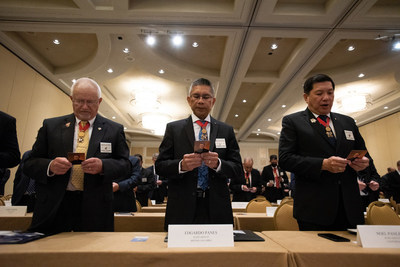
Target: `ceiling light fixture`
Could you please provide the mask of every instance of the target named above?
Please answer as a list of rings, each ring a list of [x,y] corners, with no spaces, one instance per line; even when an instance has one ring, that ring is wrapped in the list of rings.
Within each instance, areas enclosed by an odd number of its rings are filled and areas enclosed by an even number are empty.
[[[349,51],[354,51],[355,49],[355,47],[351,45],[352,46],[350,46],[346,49]]]
[[[76,79],[72,79],[72,83],[75,83],[76,81]]]
[[[183,43],[183,37],[180,35],[175,35],[174,37],[173,35],[172,41],[173,45],[177,46],[181,46]]]
[[[237,114],[234,115],[236,118],[240,116]]]
[[[396,50],[400,50],[400,41],[395,41],[393,45],[393,49]]]
[[[123,52],[127,54],[131,52],[130,51],[128,48],[125,48],[124,47]]]
[[[61,42],[57,39],[53,40],[53,43],[57,45],[61,44],[59,43]]]
[[[280,107],[285,108],[287,106],[284,104]]]
[[[200,45],[196,42],[193,42],[192,45],[192,47],[196,48]]]
[[[387,106],[386,105],[383,109],[387,110],[388,109],[390,108]]]
[[[243,99],[242,102],[245,103],[248,101],[245,99]]]
[[[357,76],[360,78],[364,77],[366,75],[363,73],[361,73]]]
[[[338,100],[341,102],[341,105],[343,112],[348,113],[358,112],[366,109],[367,107],[367,95],[363,94],[356,94],[358,95],[352,94],[348,94],[342,97]]]
[[[271,48],[272,50],[276,50],[278,47],[278,45],[274,43],[274,44],[271,45]]]
[[[159,108],[160,104],[157,94],[149,90],[144,89],[136,92],[135,92],[134,96],[135,96],[130,102],[135,108],[135,112],[139,114],[141,114],[149,112],[153,112]]]
[[[165,131],[166,125],[170,120],[170,116],[169,116],[165,114],[150,112],[151,113],[146,113],[142,115],[142,124],[144,128],[149,129],[153,131],[155,135],[163,135]]]
[[[116,119],[116,116],[112,116],[112,119]]]
[[[267,121],[270,122],[273,120],[270,118],[268,118]]]
[[[113,73],[113,69],[111,68],[110,68],[106,71],[109,73]]]
[[[160,74],[164,74],[166,72],[162,69],[161,69],[157,72]]]
[[[147,35],[146,42],[147,44],[151,46],[155,45],[156,41],[155,37],[150,35],[148,37]]]

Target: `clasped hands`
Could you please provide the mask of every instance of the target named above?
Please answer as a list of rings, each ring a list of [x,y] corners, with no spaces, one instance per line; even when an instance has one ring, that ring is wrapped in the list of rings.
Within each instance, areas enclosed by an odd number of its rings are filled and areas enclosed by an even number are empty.
[[[202,161],[207,166],[212,169],[217,169],[217,168],[219,164],[218,153],[214,152],[206,152],[201,154],[197,153],[185,154],[182,161],[181,166],[181,170],[184,171],[191,171],[196,168],[202,165]]]
[[[357,158],[351,161],[352,160],[350,160],[335,156],[332,156],[328,158],[323,160],[322,169],[333,173],[340,173],[345,171],[347,165],[348,165],[356,171],[360,171],[363,170],[369,166],[369,158],[365,157],[361,158]]]
[[[73,165],[72,164],[67,158],[63,157],[56,157],[50,164],[50,172],[56,175],[62,175],[66,173]],[[84,173],[93,174],[97,174],[101,173],[103,169],[102,162],[99,158],[94,157],[92,158],[87,159],[81,163],[82,169]]]

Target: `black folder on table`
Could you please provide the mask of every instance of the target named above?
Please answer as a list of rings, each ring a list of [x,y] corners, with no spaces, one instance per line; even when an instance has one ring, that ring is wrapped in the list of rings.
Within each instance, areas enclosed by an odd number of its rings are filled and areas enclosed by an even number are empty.
[[[249,241],[253,242],[256,241],[265,241],[264,239],[250,230],[235,230],[234,233],[234,242]]]
[[[1,231],[0,234],[0,244],[21,244],[33,241],[47,236],[45,234],[37,232],[31,232],[11,231]]]

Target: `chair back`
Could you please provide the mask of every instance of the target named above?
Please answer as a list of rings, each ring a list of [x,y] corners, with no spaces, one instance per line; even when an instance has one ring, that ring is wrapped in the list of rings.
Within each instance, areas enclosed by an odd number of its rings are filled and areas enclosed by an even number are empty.
[[[261,200],[253,199],[247,204],[246,208],[246,212],[251,213],[266,213],[266,207],[270,207],[272,206],[270,202],[266,200]]]
[[[291,200],[286,200],[285,202],[281,202],[280,206],[277,208],[274,214],[274,220],[275,230],[289,230],[294,231],[299,230],[299,227],[297,221],[293,216],[293,203],[294,203],[293,199]]]
[[[400,213],[400,204],[396,203],[396,202],[393,198],[393,196],[389,198],[391,199],[389,200],[391,205],[396,213],[397,214],[399,215]]]
[[[390,205],[384,203],[379,201],[375,201],[371,203],[370,203],[368,207],[367,216],[367,224],[372,225],[400,225],[400,219],[399,217]]]
[[[142,207],[139,201],[137,199],[136,202],[137,212],[141,212],[142,211]]]
[[[287,201],[293,201],[293,198],[291,197],[284,197],[281,201],[280,205],[281,204],[282,204],[286,202]]]

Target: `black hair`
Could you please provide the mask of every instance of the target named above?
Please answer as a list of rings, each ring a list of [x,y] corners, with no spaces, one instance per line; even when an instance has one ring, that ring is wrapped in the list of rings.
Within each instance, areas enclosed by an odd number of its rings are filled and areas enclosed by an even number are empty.
[[[303,86],[304,92],[305,94],[309,94],[310,92],[313,88],[313,86],[315,83],[324,82],[328,81],[332,83],[333,91],[335,88],[335,84],[332,79],[328,75],[324,74],[317,74],[313,76],[308,78],[305,82]]]

